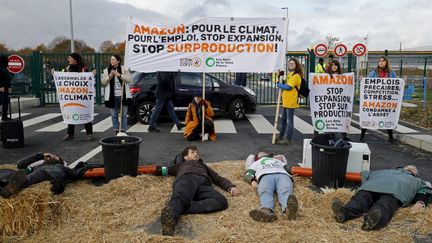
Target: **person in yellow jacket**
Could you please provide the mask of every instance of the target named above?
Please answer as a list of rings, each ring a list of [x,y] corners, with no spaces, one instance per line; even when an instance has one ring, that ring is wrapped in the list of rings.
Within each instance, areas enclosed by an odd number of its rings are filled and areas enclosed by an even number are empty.
[[[316,64],[315,69],[315,73],[326,73],[326,63],[325,65],[324,60],[323,58],[319,58],[319,62]]]
[[[295,109],[299,107],[298,99],[299,95],[298,91],[300,88],[301,82],[303,75],[303,70],[301,65],[297,58],[290,58],[288,63],[289,73],[286,79],[286,83],[278,83],[277,86],[278,88],[282,89],[282,114],[281,127],[278,139],[276,141],[277,144],[282,145],[290,145],[293,143],[291,141],[293,133],[294,127],[294,113]],[[285,140],[284,137],[287,128],[287,133]]]
[[[204,137],[204,141],[208,139],[212,141],[216,141],[216,135],[213,120],[214,113],[209,101],[203,100],[201,94],[196,93],[193,101],[189,104],[186,115],[185,120],[186,127],[183,134],[186,139],[190,141],[199,140],[203,135]],[[202,116],[203,114],[202,109],[203,105],[205,110],[204,115],[204,135],[201,134],[202,132]]]

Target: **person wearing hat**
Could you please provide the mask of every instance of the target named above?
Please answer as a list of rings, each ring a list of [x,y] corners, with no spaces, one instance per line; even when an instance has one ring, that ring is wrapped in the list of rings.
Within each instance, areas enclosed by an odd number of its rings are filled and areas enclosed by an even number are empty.
[[[387,225],[398,208],[407,206],[412,203],[416,203],[412,208],[423,208],[427,206],[428,198],[432,192],[431,183],[424,181],[418,177],[418,169],[413,165],[408,165],[402,168],[377,170],[373,171],[361,171],[361,185],[355,194],[346,205],[342,205],[341,201],[337,198],[333,198],[332,208],[335,218],[338,223],[343,223],[347,221],[361,216],[365,213],[362,230],[367,231],[383,228]]]
[[[88,72],[88,70],[87,66],[83,63],[81,55],[78,53],[71,53],[68,58],[69,65],[66,67],[65,72]],[[63,141],[67,141],[72,140],[74,136],[75,126],[74,124],[68,124],[67,131],[67,133],[65,137],[63,137]],[[84,124],[87,135],[87,140],[89,141],[93,140],[93,126],[92,122],[87,122],[89,123]]]
[[[257,209],[250,211],[250,217],[256,221],[265,222],[271,222],[276,220],[274,201],[274,193],[277,193],[278,200],[283,213],[287,215],[287,219],[292,220],[296,219],[298,208],[297,198],[293,194],[293,180],[287,169],[287,162],[285,156],[281,155],[275,155],[265,152],[260,152],[256,155],[250,154],[246,161],[245,166],[247,170],[244,179],[246,182],[251,184],[253,188],[257,188],[260,198],[260,209]]]
[[[315,69],[315,73],[326,73],[326,63],[325,65],[324,60],[323,58],[319,58],[319,62],[316,64]]]
[[[194,98],[192,102],[188,106],[188,107],[185,119],[185,124],[186,126],[183,134],[186,139],[190,141],[199,140],[202,135],[202,118],[204,115],[204,140],[208,139],[212,141],[216,141],[216,136],[213,119],[214,113],[211,105],[209,101],[203,99],[201,93],[197,91],[194,94]],[[204,106],[204,112],[202,111]]]

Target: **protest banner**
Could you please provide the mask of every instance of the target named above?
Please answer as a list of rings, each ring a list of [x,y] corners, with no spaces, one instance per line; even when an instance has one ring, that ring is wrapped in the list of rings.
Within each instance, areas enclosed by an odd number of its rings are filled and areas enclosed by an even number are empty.
[[[271,72],[284,69],[283,65],[286,51],[286,26],[287,22],[285,18],[202,18],[190,23],[181,23],[175,26],[167,26],[149,23],[130,17],[127,23],[127,32],[125,58],[125,65],[133,71],[144,72],[167,71],[200,72]]]
[[[346,132],[349,130],[351,122],[354,93],[354,73],[334,74],[332,78],[329,74],[314,73],[310,73],[309,76],[310,98],[311,114],[314,130],[321,132]]]
[[[403,96],[405,83],[403,79],[399,78],[362,78],[360,86],[360,106],[359,110],[360,120],[360,127],[368,129],[395,129],[398,123],[399,119]]]
[[[54,72],[54,79],[58,98],[64,122],[67,124],[84,124],[93,121],[94,115],[94,97],[95,93],[94,88],[94,75],[90,72],[83,73],[69,72]]]

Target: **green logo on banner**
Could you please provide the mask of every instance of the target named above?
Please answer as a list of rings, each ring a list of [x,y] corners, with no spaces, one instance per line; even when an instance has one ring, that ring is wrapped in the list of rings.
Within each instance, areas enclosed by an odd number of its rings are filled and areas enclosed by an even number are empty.
[[[315,128],[319,130],[320,131],[324,129],[325,128],[325,124],[323,120],[319,119],[320,120],[316,120],[315,124]]]
[[[74,114],[72,117],[72,119],[76,121],[79,120],[79,115],[78,114]]]
[[[211,57],[208,57],[205,62],[208,67],[213,67],[215,64],[215,59]]]

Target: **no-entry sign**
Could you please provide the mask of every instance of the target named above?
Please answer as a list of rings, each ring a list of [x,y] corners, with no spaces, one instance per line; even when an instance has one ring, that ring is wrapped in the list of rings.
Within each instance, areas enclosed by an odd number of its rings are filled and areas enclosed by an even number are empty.
[[[334,51],[333,51],[335,56],[340,57],[342,57],[346,55],[348,49],[347,48],[344,44],[339,44],[334,47]]]
[[[366,52],[366,46],[362,43],[358,43],[354,45],[352,50],[352,54],[355,56],[363,56]]]
[[[327,53],[328,49],[326,45],[322,43],[321,43],[317,45],[316,44],[314,51],[316,55],[317,56],[322,57],[320,56],[325,56]]]
[[[23,71],[25,66],[25,64],[24,59],[17,55],[10,55],[8,58],[8,68],[9,72],[14,73],[19,73]]]

